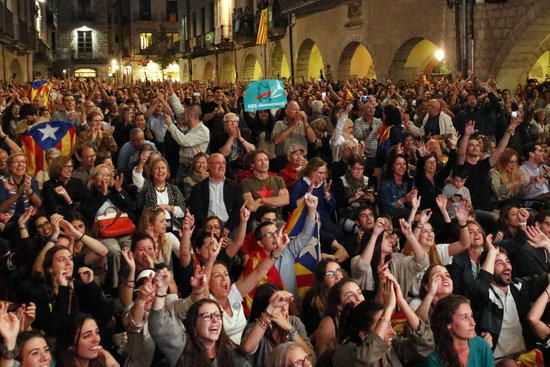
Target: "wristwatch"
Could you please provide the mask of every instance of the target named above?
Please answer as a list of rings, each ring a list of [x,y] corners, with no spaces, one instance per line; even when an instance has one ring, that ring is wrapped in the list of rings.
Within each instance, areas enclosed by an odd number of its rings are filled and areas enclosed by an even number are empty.
[[[297,331],[293,325],[288,332],[287,337],[288,340],[293,341],[295,340],[298,335]]]
[[[280,254],[276,256],[273,253],[273,251],[270,255],[270,259],[274,262],[277,261],[280,257],[281,259],[281,254]]]
[[[14,359],[17,355],[16,348],[9,350],[5,344],[4,343],[1,347],[0,345],[0,357],[7,360]]]

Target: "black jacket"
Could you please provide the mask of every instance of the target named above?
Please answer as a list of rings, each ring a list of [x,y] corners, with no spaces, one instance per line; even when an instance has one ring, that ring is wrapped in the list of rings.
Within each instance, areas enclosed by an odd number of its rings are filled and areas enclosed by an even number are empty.
[[[447,266],[449,272],[453,281],[453,293],[469,298],[471,293],[475,287],[476,279],[472,271],[471,261],[467,250],[453,257],[452,263]]]
[[[88,193],[88,190],[81,180],[73,178],[70,178],[65,185],[57,179],[52,178],[44,183],[44,186],[42,192],[42,196],[44,200],[43,205],[48,216],[48,217],[55,213],[63,215],[66,220],[70,221],[74,218],[75,210],[76,210],[75,205],[78,206],[84,199]],[[71,198],[73,203],[68,204],[63,197],[56,193],[54,189],[58,186],[63,186]]]
[[[124,190],[119,193],[113,188],[109,189],[107,195],[104,195],[94,187],[89,191],[84,204],[82,207],[81,211],[86,221],[86,226],[91,226],[95,221],[96,213],[107,200],[109,200],[113,203],[117,210],[127,213],[130,218],[135,222],[134,204]]]
[[[207,178],[193,186],[189,200],[189,211],[195,216],[196,228],[201,228],[208,217],[209,207],[209,178]],[[225,226],[227,229],[233,229],[237,227],[240,221],[240,209],[243,203],[242,195],[240,186],[237,182],[227,178],[225,178],[223,192],[223,198],[229,218]]]
[[[479,333],[487,331],[492,335],[493,341],[493,350],[497,345],[501,330],[504,313],[504,309],[492,300],[497,297],[494,290],[490,285],[493,278],[492,274],[481,269],[475,287],[470,298],[474,312],[474,317],[477,323],[476,328]],[[524,340],[528,349],[534,348],[535,339],[530,329],[527,318],[531,303],[535,301],[548,284],[548,274],[545,273],[541,275],[519,279],[515,279],[509,286],[510,291],[514,299],[522,328]],[[490,297],[492,293],[495,297]]]

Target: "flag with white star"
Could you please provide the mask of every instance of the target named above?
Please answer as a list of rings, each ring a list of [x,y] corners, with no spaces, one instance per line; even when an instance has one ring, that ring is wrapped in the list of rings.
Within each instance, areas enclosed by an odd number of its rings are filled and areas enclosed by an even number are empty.
[[[74,126],[71,122],[61,121],[44,121],[36,124],[31,127],[27,133],[22,135],[21,139],[24,151],[28,159],[28,174],[33,175],[39,171],[47,169],[47,163],[45,159],[45,153],[48,149],[55,148],[59,150],[63,156],[72,155],[76,136],[76,131]]]

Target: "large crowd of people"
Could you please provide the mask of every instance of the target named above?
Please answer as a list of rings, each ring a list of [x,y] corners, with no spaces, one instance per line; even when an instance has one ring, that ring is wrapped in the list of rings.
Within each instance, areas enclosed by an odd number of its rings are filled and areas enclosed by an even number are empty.
[[[0,367],[72,366],[213,366],[294,367],[323,366],[513,366],[519,358],[549,361],[550,321],[550,207],[549,203],[550,81],[529,80],[512,91],[470,75],[430,80],[424,76],[413,82],[356,78],[338,83],[329,75],[321,80],[284,81],[288,100],[285,108],[250,112],[242,106],[247,83],[185,82],[136,82],[128,85],[99,79],[48,80],[49,95],[40,94],[31,100],[28,86],[4,86],[0,95]],[[71,145],[30,152],[24,143],[33,127],[46,122],[67,122],[74,133]],[[321,253],[304,294],[304,273],[296,270],[295,261],[316,239]],[[46,125],[34,139],[57,139],[56,128]]]

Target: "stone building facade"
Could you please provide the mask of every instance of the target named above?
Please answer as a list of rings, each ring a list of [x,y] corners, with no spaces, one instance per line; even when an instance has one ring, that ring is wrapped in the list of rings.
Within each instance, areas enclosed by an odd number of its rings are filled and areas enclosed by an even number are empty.
[[[56,37],[56,61],[54,65],[54,73],[59,76],[106,77],[112,74],[110,62],[113,54],[114,36],[112,30],[112,22],[110,18],[112,14],[111,5],[111,0],[57,0],[58,31]]]
[[[267,45],[255,45],[255,34],[244,41],[234,38],[232,42],[221,43],[214,47],[190,47],[201,43],[200,10],[208,1],[187,1],[191,6],[183,7],[187,28],[181,30],[184,37],[184,57],[182,61],[182,73],[199,80],[214,79],[225,81],[257,79],[262,76],[277,77],[294,75],[295,79],[320,77],[320,69],[327,73],[327,64],[334,79],[345,79],[351,75],[374,76],[381,80],[386,78],[412,80],[422,72],[438,75],[444,70],[458,71],[462,65],[458,49],[461,34],[469,34],[470,28],[461,30],[460,10],[443,0],[398,0],[390,2],[381,0],[325,0],[321,1],[279,0],[274,2],[273,17],[282,19],[283,27],[271,29]],[[525,80],[539,59],[549,50],[550,16],[550,2],[543,0],[509,0],[494,5],[478,0],[473,7],[474,41],[468,40],[470,61],[467,67],[483,79],[495,75],[502,86],[511,87]],[[233,10],[248,4],[255,9],[257,1],[225,0]],[[199,31],[196,35],[188,30],[194,23]],[[212,1],[214,10],[219,10],[218,1]],[[438,49],[443,58],[439,60],[436,56]],[[549,70],[542,70],[542,76],[547,75]]]
[[[0,79],[2,82],[19,85],[33,78],[33,62],[36,49],[37,34],[36,29],[36,13],[35,0],[0,0]]]

